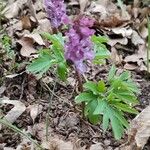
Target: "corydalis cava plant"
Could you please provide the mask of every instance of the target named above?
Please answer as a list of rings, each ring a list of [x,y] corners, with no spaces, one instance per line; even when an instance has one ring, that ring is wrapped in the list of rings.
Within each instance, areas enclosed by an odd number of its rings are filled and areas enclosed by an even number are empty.
[[[66,8],[64,2],[64,0],[44,0],[44,3],[47,14],[52,26],[52,27],[57,28],[61,25],[63,24],[67,24],[69,21],[68,16],[66,14]]]
[[[65,54],[65,58],[70,61],[74,64],[76,68],[80,73],[84,73],[86,70],[86,66],[84,62],[87,60],[93,60],[94,58],[93,44],[91,40],[91,36],[95,34],[93,33],[96,32],[92,29],[89,29],[93,26],[94,22],[93,20],[88,18],[88,17],[83,16],[79,16],[73,23],[73,24],[70,29],[68,33],[66,34],[68,38],[68,40],[66,43],[65,47],[66,51]]]

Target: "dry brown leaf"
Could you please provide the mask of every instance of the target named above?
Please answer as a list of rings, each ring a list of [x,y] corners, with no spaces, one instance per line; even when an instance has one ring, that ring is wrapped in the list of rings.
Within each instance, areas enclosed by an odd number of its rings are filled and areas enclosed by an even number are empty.
[[[150,114],[149,116],[150,112],[150,106],[149,106],[146,108],[138,115],[136,117],[131,123],[131,126],[129,132],[128,131],[129,137],[129,143],[127,145],[123,146],[122,145],[122,150],[124,149],[133,150],[133,146],[136,146],[138,150],[142,150],[145,145],[147,142],[150,136]]]
[[[82,11],[83,13],[88,4],[89,0],[79,0],[80,6],[81,13]]]
[[[138,45],[142,45],[145,44],[144,40],[142,39],[136,31],[133,31],[131,39],[132,43],[136,46]]]
[[[36,50],[33,46],[34,43],[36,43],[40,45],[45,45],[44,41],[43,40],[39,34],[37,33],[31,34],[33,33],[24,35],[24,37],[20,40],[18,42],[22,47],[20,52],[22,56],[26,57],[30,57],[31,54],[36,53]]]
[[[27,37],[23,37],[22,39],[17,42],[22,46],[22,47],[20,51],[20,54],[25,57],[31,57],[29,56],[33,53],[36,53],[36,49],[34,48],[33,47],[34,42],[33,39]]]
[[[147,70],[146,65],[145,67],[145,62],[147,59],[147,52],[145,44],[141,45],[139,45],[139,51],[136,53],[132,55],[130,55],[126,57],[125,57],[124,61],[129,64],[132,63],[137,64],[137,66],[139,69],[139,70],[143,71]]]
[[[34,135],[35,135],[42,141],[46,141],[46,127],[45,122],[42,122],[38,124],[34,124],[33,128],[31,129],[34,131],[32,131]],[[48,127],[48,136],[47,134],[48,138],[47,136],[48,140],[51,139],[51,134],[53,131],[54,130],[50,127]]]
[[[130,27],[129,29],[127,28],[123,28],[117,27],[119,28],[114,28],[112,29],[113,33],[120,35],[122,35],[124,37],[130,37],[132,35],[133,31]]]
[[[132,71],[130,70],[133,70],[137,69],[138,66],[134,64],[127,63],[124,65],[124,69]]]
[[[97,144],[93,144],[90,148],[90,150],[104,150],[103,146],[102,145],[104,144],[100,143],[95,143]]]
[[[18,118],[26,109],[25,105],[21,102],[16,100],[11,100],[2,98],[1,100],[0,98],[0,103],[3,104],[11,104],[15,106],[7,113],[8,114],[4,116],[4,119],[8,120],[10,123],[14,123]]]
[[[6,87],[5,86],[1,86],[0,89],[0,95],[3,94],[6,89]]]
[[[96,1],[92,1],[90,6],[88,10],[86,10],[92,14],[97,14],[98,19],[99,17],[99,22],[103,20],[105,20],[109,17],[113,15],[111,14],[116,15],[114,14],[118,11],[116,6],[109,0],[100,0]]]
[[[122,38],[118,39],[110,39],[108,43],[111,47],[112,47],[116,45],[118,43],[122,45],[127,45],[128,41],[128,39],[126,38]]]
[[[5,17],[9,19],[17,17],[19,13],[19,9],[20,11],[25,3],[26,4],[28,0],[18,0],[14,2],[10,4],[8,4],[8,6],[4,9],[5,15]]]
[[[113,63],[113,64],[120,65],[122,62],[122,56],[120,55],[118,55],[117,51],[113,46],[111,49],[111,59]]]
[[[43,32],[47,32],[52,33],[52,30],[50,22],[48,19],[41,19],[43,20],[39,20],[39,25],[37,29],[37,31]]]
[[[31,25],[32,27],[31,22],[29,16],[23,16],[21,17],[22,27],[23,29],[27,29],[27,30],[31,29]]]
[[[5,146],[3,150],[16,150],[14,148],[6,147]]]
[[[34,104],[36,105],[31,105],[27,108],[30,110],[30,115],[33,121],[34,122],[36,118],[42,111],[43,106],[42,105]]]
[[[27,34],[23,37],[28,38],[32,39],[35,43],[36,43],[40,45],[45,45],[45,44],[43,40],[39,34],[37,33],[30,33],[32,34]]]
[[[74,150],[73,145],[71,142],[65,142],[62,140],[58,138],[52,138],[47,142],[45,140],[42,144],[42,147],[49,150]]]

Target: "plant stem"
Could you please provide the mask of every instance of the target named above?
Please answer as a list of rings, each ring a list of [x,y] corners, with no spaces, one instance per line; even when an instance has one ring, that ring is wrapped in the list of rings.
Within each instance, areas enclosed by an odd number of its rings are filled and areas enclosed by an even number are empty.
[[[50,97],[49,102],[48,109],[46,117],[46,141],[48,141],[48,135],[49,137],[48,133],[49,121],[49,116],[50,110],[51,102],[54,96],[54,94],[53,94],[56,86],[56,82],[54,82],[54,86]],[[46,86],[49,91],[50,89],[46,83]]]
[[[150,50],[150,21],[148,16],[147,15],[147,20],[148,24],[147,22],[148,26],[148,42],[147,55],[147,72],[150,73],[150,69],[149,58],[150,52],[149,54]]]
[[[82,92],[83,92],[83,86],[81,74],[77,71],[77,68],[76,70],[76,74],[78,83],[79,91]],[[85,106],[85,102],[82,102],[82,115],[84,119],[84,112]]]
[[[11,123],[6,120],[2,119],[0,119],[0,124],[4,124],[2,125],[6,126],[15,132],[16,132],[25,137],[28,139],[38,147],[38,149],[43,150],[42,146],[37,143],[37,141],[36,141],[30,137],[27,133],[25,133],[21,130],[15,126],[11,124]]]

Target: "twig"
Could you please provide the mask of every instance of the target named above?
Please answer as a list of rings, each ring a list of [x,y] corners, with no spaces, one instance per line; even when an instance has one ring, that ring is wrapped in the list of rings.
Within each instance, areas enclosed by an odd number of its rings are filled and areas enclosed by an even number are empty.
[[[24,90],[24,86],[26,78],[24,78],[21,86],[21,94],[19,100],[20,101],[22,99]]]

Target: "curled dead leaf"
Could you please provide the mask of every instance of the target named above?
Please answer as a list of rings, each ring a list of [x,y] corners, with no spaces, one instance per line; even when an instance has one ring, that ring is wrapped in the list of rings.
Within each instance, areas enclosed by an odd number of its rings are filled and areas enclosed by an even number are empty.
[[[0,103],[3,104],[11,104],[15,106],[7,113],[8,114],[4,116],[4,120],[5,119],[11,123],[14,123],[18,118],[26,109],[26,106],[21,102],[16,100],[2,99],[4,98],[0,99]]]
[[[22,47],[20,51],[21,55],[25,57],[30,57],[31,54],[36,53],[36,49],[34,47],[34,43],[36,43],[40,45],[45,45],[44,41],[43,40],[39,34],[37,33],[32,34],[31,32],[31,34],[27,34],[16,43],[19,43]]]
[[[21,51],[20,49],[20,54],[25,57],[30,57],[31,54],[36,53],[36,49],[34,48],[33,47],[34,42],[33,39],[27,37],[23,37],[22,39],[17,42],[18,43],[22,46]]]
[[[27,108],[30,110],[30,115],[33,121],[34,122],[36,118],[42,111],[43,106],[42,105],[34,104],[36,105],[31,105]]]

